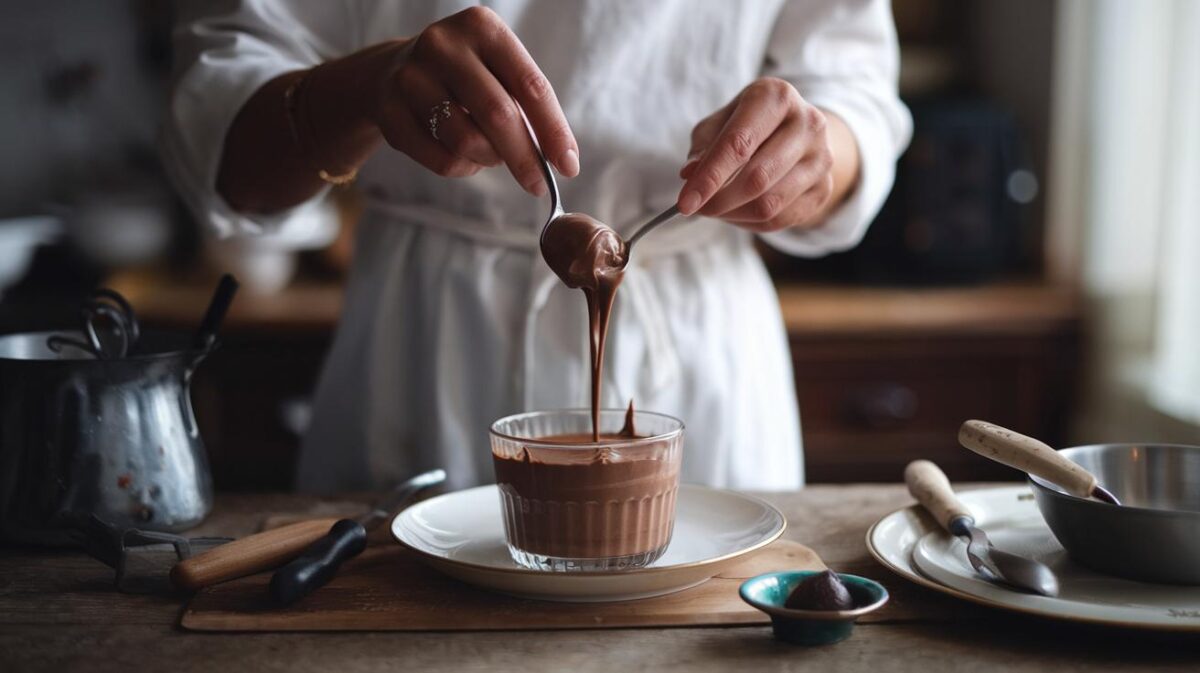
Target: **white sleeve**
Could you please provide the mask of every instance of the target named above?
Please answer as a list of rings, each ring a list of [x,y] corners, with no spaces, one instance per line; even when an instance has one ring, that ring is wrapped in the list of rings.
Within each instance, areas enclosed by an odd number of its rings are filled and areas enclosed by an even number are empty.
[[[265,216],[235,212],[216,191],[216,178],[227,130],[246,101],[266,82],[286,72],[306,68],[351,51],[355,34],[346,0],[228,0],[202,3],[186,0],[176,3],[177,24],[174,36],[175,66],[168,111],[159,141],[166,172],[198,221],[220,237],[242,234],[270,236],[286,248],[288,241],[312,240],[336,225],[335,213],[325,199],[327,190],[286,211]]]
[[[793,83],[808,102],[843,119],[856,138],[860,156],[860,176],[856,187],[819,227],[808,230],[794,228],[762,235],[771,246],[789,254],[811,257],[851,248],[859,242],[889,193],[894,179],[896,160],[910,140],[913,122],[897,91],[899,60],[898,42],[888,0],[788,0],[778,17],[767,51],[764,75],[779,77]]]

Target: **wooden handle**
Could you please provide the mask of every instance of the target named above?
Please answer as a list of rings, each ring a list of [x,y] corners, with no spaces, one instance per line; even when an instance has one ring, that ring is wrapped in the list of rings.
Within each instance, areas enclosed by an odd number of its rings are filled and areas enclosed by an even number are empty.
[[[1063,456],[1041,441],[984,421],[968,420],[960,428],[959,441],[963,446],[987,458],[1049,481],[1061,487],[1069,493],[1084,498],[1091,496],[1097,484],[1097,480],[1092,474]]]
[[[323,518],[300,522],[261,532],[230,542],[179,562],[171,569],[170,576],[174,586],[187,591],[194,591],[207,586],[252,574],[280,566],[298,555],[314,542],[327,534],[338,518]]]
[[[945,474],[937,465],[927,460],[918,460],[909,463],[904,470],[905,482],[911,495],[924,507],[929,511],[943,528],[950,530],[950,523],[955,519],[963,516],[971,518],[969,510],[957,499]]]

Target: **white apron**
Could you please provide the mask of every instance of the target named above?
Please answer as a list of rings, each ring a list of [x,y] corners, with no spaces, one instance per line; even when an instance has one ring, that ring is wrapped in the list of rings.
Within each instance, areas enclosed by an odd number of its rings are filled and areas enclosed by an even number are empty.
[[[492,480],[487,427],[500,416],[527,410],[586,406],[589,402],[587,323],[582,293],[562,287],[537,254],[536,243],[549,203],[524,194],[502,167],[460,180],[442,179],[385,147],[359,173],[369,207],[360,225],[342,320],[319,385],[297,475],[300,488],[317,491],[377,488],[422,468],[445,467],[455,488]],[[489,3],[517,33],[553,84],[580,145],[581,175],[561,183],[566,207],[588,213],[624,232],[674,202],[691,127],[763,73],[788,78],[813,103],[842,117],[855,133],[862,156],[862,177],[850,199],[818,230],[772,233],[769,243],[794,254],[815,255],[856,243],[890,187],[894,159],[909,137],[909,119],[895,96],[896,45],[886,1],[737,3],[682,0],[511,0]],[[614,306],[603,380],[603,406],[622,407],[632,398],[639,408],[678,416],[686,424],[683,480],[744,489],[793,489],[804,483],[799,421],[787,344],[775,293],[748,234],[724,223],[695,217],[668,225],[640,243]],[[163,145],[168,169],[195,211],[221,233],[285,236],[313,220],[318,199],[276,216],[251,218],[235,213],[213,192],[220,142],[240,104],[267,79],[399,35],[409,35],[470,2],[272,2],[243,2],[219,17],[192,17],[178,41],[181,65]]]

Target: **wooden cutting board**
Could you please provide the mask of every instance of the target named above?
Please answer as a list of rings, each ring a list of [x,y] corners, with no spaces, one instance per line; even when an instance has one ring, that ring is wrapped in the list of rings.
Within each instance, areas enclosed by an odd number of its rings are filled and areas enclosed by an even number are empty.
[[[486,591],[444,576],[422,564],[413,553],[393,542],[375,542],[362,555],[346,563],[332,582],[289,608],[273,608],[267,596],[268,572],[207,588],[196,594],[181,617],[181,625],[187,629],[209,631],[422,631],[519,630],[723,625],[768,623],[769,617],[741,601],[737,590],[743,580],[766,571],[826,568],[814,551],[800,544],[781,539],[697,587],[664,596],[628,602],[575,604],[520,599]]]

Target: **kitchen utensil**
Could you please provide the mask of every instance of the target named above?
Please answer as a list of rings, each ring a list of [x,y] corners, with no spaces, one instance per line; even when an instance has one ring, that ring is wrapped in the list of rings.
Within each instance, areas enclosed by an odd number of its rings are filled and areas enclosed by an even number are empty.
[[[720,573],[731,564],[779,538],[786,527],[786,519],[775,507],[753,496],[683,484],[678,493],[674,533],[667,551],[652,567],[623,571],[562,573],[524,569],[508,554],[498,489],[491,485],[447,494],[424,501],[401,512],[392,522],[392,535],[436,570],[468,583],[510,595],[554,601],[597,602],[632,600],[685,590]]]
[[[545,233],[552,223],[566,214],[553,170],[540,147],[533,130],[526,119],[525,124],[535,150],[551,202],[551,211],[546,222],[543,226],[540,238],[545,238]]]
[[[169,571],[172,584],[184,591],[195,591],[201,588],[247,575],[275,568],[294,558],[315,542],[325,536],[339,519],[335,518],[318,518],[294,523],[249,535],[179,562]]]
[[[1074,560],[1091,568],[1122,577],[1149,582],[1200,585],[1200,446],[1153,444],[1102,444],[1063,449],[1059,454],[1112,487],[1124,504],[1120,507],[1078,497],[1041,476],[1031,476],[1030,481],[1039,508],[1051,530]]]
[[[1055,598],[1015,591],[981,578],[965,559],[963,540],[947,535],[919,504],[903,508],[884,516],[869,529],[866,538],[868,550],[878,562],[909,581],[950,596],[1004,610],[1054,619],[1154,630],[1200,632],[1200,588],[1148,584],[1095,573],[1071,560],[1046,526],[1026,484],[968,491],[958,495],[965,506],[980,514],[978,524],[987,528],[998,547],[1037,559],[1050,567],[1060,580],[1060,594]],[[933,553],[937,578],[918,567],[919,546]]]
[[[210,348],[214,345],[219,328],[230,306],[239,286],[237,280],[229,273],[223,275],[220,279],[204,316],[197,330],[193,343],[193,348],[204,349]]]
[[[985,457],[1031,475],[1035,475],[1060,486],[1067,492],[1082,498],[1094,497],[1117,506],[1120,501],[1110,492],[1100,486],[1095,476],[1041,441],[984,421],[968,420],[960,427],[959,442],[965,447]]]
[[[177,562],[229,541],[228,537],[186,537],[170,533],[132,529],[121,529],[92,515],[77,524],[74,529],[80,546],[91,556],[115,570],[115,586],[118,591],[130,593],[155,593],[167,588],[166,581],[169,569]]]
[[[422,491],[445,482],[446,473],[439,468],[415,476],[396,486],[366,514],[356,519],[342,519],[333,524],[326,535],[311,544],[297,557],[275,572],[269,586],[272,597],[279,604],[288,605],[328,582],[344,561],[358,555],[366,548],[368,531],[387,518]]]
[[[81,332],[87,339],[83,340],[59,334],[48,337],[46,341],[47,347],[55,353],[61,353],[65,347],[88,353],[98,359],[123,359],[135,345],[140,336],[140,327],[132,307],[118,292],[105,288],[94,291],[81,310]]]
[[[788,597],[798,584],[821,571],[811,570],[768,572],[749,579],[740,586],[739,595],[745,602],[771,616],[774,637],[782,641],[802,645],[821,645],[834,643],[849,638],[857,618],[883,607],[889,597],[885,588],[873,580],[840,572],[838,576],[850,592],[855,601],[854,608],[847,610],[815,610],[795,609],[784,607]]]
[[[984,531],[976,526],[974,516],[956,497],[945,474],[931,461],[917,459],[905,467],[905,481],[909,491],[949,533],[969,540],[966,549],[967,558],[976,571],[1017,588],[1050,596],[1056,595],[1059,589],[1057,579],[1052,571],[1043,564],[994,548]]]
[[[680,213],[677,206],[673,205],[635,230],[633,234],[628,238],[626,247],[627,259],[632,254],[632,250],[635,244],[644,236],[657,227],[677,217]]]
[[[555,221],[566,214],[562,203],[559,189],[551,166],[544,155],[534,133],[526,120],[526,125],[533,143],[546,184],[551,201],[551,212],[542,229],[541,238],[545,238],[545,232]],[[626,253],[625,260],[627,265],[634,244],[644,236],[657,227],[675,218],[680,214],[677,206],[673,205],[636,229],[633,234],[626,241]]]
[[[0,536],[11,542],[71,545],[70,522],[94,514],[120,529],[180,531],[200,523],[211,508],[211,482],[203,444],[196,425],[189,396],[190,375],[209,352],[190,348],[190,335],[144,333],[126,357],[98,359],[91,349],[68,346],[54,352],[47,343],[55,336],[94,346],[82,332],[34,332],[0,337]]]
[[[240,577],[279,567],[303,554],[307,549],[330,534],[334,525],[346,519],[325,517],[291,523],[250,535],[180,562],[171,570],[171,580],[179,589],[192,591]],[[425,473],[398,485],[392,495],[409,486],[411,482],[427,478],[431,473]],[[374,508],[367,516],[378,511]]]

